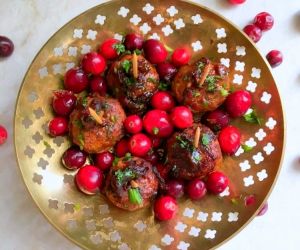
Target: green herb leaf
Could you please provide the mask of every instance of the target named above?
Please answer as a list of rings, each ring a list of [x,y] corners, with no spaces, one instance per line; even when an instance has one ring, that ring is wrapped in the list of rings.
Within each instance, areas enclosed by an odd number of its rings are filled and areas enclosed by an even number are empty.
[[[121,185],[123,182],[125,178],[129,178],[130,180],[130,178],[134,179],[136,176],[136,174],[130,169],[126,168],[124,171],[120,170],[120,169],[115,172],[114,174],[116,178],[118,185]]]
[[[252,150],[254,148],[245,144],[244,144],[242,145],[241,146],[245,152],[248,152]]]
[[[82,133],[80,133],[77,138],[79,142],[80,149],[83,150],[84,146],[85,141],[84,143],[84,137]]]
[[[142,50],[136,49],[135,48],[134,53],[137,55],[141,55],[142,52],[140,51]]]
[[[131,153],[127,152],[129,153],[126,153],[123,159],[123,161],[128,161],[132,159],[132,157]]]
[[[217,86],[216,85],[217,80],[221,78],[220,76],[213,75],[209,75],[205,80],[205,81],[207,84],[207,91],[211,92],[215,91]]]
[[[202,70],[204,68],[205,64],[204,62],[198,62],[197,65],[198,69]]]
[[[199,91],[195,89],[193,90],[192,91],[192,95],[193,97],[197,97],[201,95]]]
[[[201,155],[200,154],[197,150],[194,150],[192,154],[192,159],[197,165],[199,163],[201,159]]]
[[[184,148],[188,150],[192,153],[194,151],[194,147],[193,144],[186,139],[181,137],[182,136],[176,136],[176,140],[179,142],[179,146],[182,148]]]
[[[124,60],[121,64],[122,67],[127,74],[128,74],[132,65],[132,62],[128,60]]]
[[[251,113],[246,114],[243,116],[245,121],[247,122],[261,125],[261,120],[257,115],[254,109]]]
[[[226,89],[222,88],[220,90],[221,95],[224,97],[228,96],[229,93]]]
[[[159,128],[155,127],[153,127],[152,131],[154,135],[157,135],[159,132]]]
[[[43,143],[46,147],[51,147],[49,143],[48,142],[44,140]]]
[[[211,140],[211,138],[209,134],[203,134],[201,140],[201,141],[204,146],[208,146]]]
[[[124,81],[127,86],[131,86],[135,83],[135,79],[132,77],[124,77]]]
[[[113,47],[118,55],[119,55],[124,52],[125,52],[126,48],[125,50],[125,45],[121,43],[116,43],[118,44],[114,44]]]
[[[117,157],[115,157],[113,161],[113,164],[111,165],[116,166],[118,164],[119,158]]]
[[[138,204],[138,205],[142,203],[143,201],[142,197],[140,193],[139,189],[135,188],[130,188],[129,190],[128,188],[128,193],[129,201],[133,204]]]
[[[155,79],[151,77],[150,77],[146,80],[152,82],[153,83],[157,83],[156,79]]]
[[[164,90],[162,91],[168,90],[169,84],[164,82],[160,82],[158,88],[160,90]]]

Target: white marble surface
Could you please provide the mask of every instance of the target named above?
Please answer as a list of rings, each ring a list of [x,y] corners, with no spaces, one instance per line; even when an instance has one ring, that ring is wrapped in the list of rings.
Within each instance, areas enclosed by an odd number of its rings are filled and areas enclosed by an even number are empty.
[[[15,249],[27,250],[78,249],[74,244],[68,241],[53,228],[40,213],[29,196],[21,179],[14,155],[13,144],[13,114],[17,93],[23,77],[30,63],[40,48],[55,31],[69,20],[87,9],[105,1],[88,0],[54,0],[50,1],[40,0],[0,0],[0,34],[9,36],[15,43],[15,53],[9,59],[0,61],[0,123],[8,127],[9,137],[8,142],[0,148],[0,249],[7,250]],[[221,13],[242,28],[257,13],[261,11],[269,11],[275,16],[276,24],[273,30],[265,34],[258,46],[262,54],[266,54],[270,49],[279,49],[283,51],[285,58],[283,65],[274,70],[274,72],[286,111],[287,131],[287,141],[285,158],[278,182],[269,200],[270,209],[264,217],[257,218],[233,239],[220,248],[224,250],[241,249],[289,249],[299,249],[300,241],[299,233],[300,213],[299,193],[300,189],[300,164],[299,160],[300,118],[299,114],[300,94],[300,0],[247,0],[247,4],[234,8],[228,6],[225,0],[200,0],[199,2]]]

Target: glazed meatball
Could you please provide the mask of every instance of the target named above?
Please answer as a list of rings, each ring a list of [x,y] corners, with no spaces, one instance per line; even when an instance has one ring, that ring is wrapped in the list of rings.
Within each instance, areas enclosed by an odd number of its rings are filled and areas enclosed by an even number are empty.
[[[143,159],[137,157],[129,158],[124,157],[119,159],[117,163],[111,168],[106,178],[105,191],[107,198],[116,206],[123,209],[127,210],[132,211],[148,206],[156,194],[158,189],[158,180],[156,176],[153,171],[151,163]]]
[[[228,91],[230,87],[228,75],[228,69],[224,65],[217,63],[212,63],[209,59],[203,58],[192,65],[186,65],[181,67],[175,77],[172,83],[172,90],[178,102],[183,104],[189,106],[194,113],[198,113],[215,110],[217,108],[225,101]]]
[[[193,126],[186,129],[181,132],[174,133],[172,137],[168,140],[167,145],[167,152],[168,162],[172,167],[172,173],[176,178],[180,178],[188,180],[198,177],[199,178],[203,178],[217,167],[222,164],[222,155],[218,140],[214,133],[207,127],[199,123],[200,124],[194,124]],[[200,134],[198,142],[198,145],[195,145],[195,135],[198,126],[199,128]]]
[[[138,74],[136,78],[133,75],[133,55],[124,55],[119,61],[115,61],[111,66],[108,72],[107,77],[107,81],[109,86],[112,91],[114,96],[119,99],[123,106],[128,112],[138,114],[142,114],[147,108],[149,104],[151,98],[154,93],[158,89],[159,83],[159,77],[157,72],[154,66],[149,62],[141,55],[137,55]]]
[[[89,153],[99,153],[110,149],[118,141],[122,138],[124,134],[123,121],[125,120],[126,116],[124,111],[118,100],[106,97],[103,97],[96,94],[95,96],[80,98],[76,107],[70,116],[69,128],[69,132],[72,139],[73,143],[81,147],[85,151]]]

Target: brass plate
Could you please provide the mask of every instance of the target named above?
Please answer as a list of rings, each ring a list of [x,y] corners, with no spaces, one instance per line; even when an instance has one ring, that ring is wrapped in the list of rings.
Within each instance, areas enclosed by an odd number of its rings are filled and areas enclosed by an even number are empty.
[[[25,77],[20,91],[15,114],[15,145],[18,162],[26,185],[35,202],[43,213],[54,226],[66,236],[80,246],[87,249],[203,249],[214,248],[231,237],[245,226],[254,216],[270,192],[278,175],[284,144],[284,120],[281,102],[274,80],[269,67],[252,42],[234,26],[217,14],[201,6],[184,1],[167,0],[163,1],[155,0],[147,1],[125,0],[116,0],[95,7],[78,16],[63,27],[48,41],[35,58]],[[62,167],[60,161],[61,155],[69,145],[68,139],[63,137],[50,138],[45,131],[46,124],[53,116],[50,104],[52,91],[61,85],[64,72],[78,62],[80,57],[89,50],[93,50],[106,38],[115,36],[119,38],[129,31],[144,32],[146,37],[159,36],[163,42],[172,48],[182,45],[188,45],[195,50],[193,59],[206,56],[230,66],[230,79],[235,89],[247,89],[252,92],[254,106],[263,121],[261,125],[250,124],[238,119],[233,123],[241,129],[243,136],[243,142],[254,148],[249,152],[238,151],[237,156],[225,158],[223,170],[229,176],[231,183],[229,192],[223,193],[223,197],[209,195],[203,200],[196,202],[186,199],[180,200],[180,210],[176,218],[169,222],[159,223],[154,220],[151,209],[145,209],[138,212],[126,212],[114,207],[101,196],[88,197],[78,192],[73,182],[73,174]],[[254,194],[257,200],[256,205],[244,207],[244,196]]]

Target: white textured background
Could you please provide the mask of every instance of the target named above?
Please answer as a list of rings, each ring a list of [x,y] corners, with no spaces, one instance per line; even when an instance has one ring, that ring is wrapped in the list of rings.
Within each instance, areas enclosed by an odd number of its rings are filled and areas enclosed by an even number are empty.
[[[13,114],[17,93],[23,77],[35,54],[54,32],[72,18],[91,7],[104,2],[93,0],[0,0],[0,35],[6,35],[14,41],[16,49],[14,54],[8,60],[0,60],[0,123],[8,127],[9,137],[8,142],[0,148],[0,250],[15,250],[65,250],[79,249],[61,235],[46,221],[29,196],[22,181],[16,162],[13,147]],[[300,249],[300,164],[299,160],[300,152],[300,110],[300,0],[249,0],[244,4],[238,7],[230,7],[225,0],[200,0],[194,1],[214,9],[241,27],[247,24],[258,12],[267,11],[274,15],[276,24],[273,29],[265,34],[263,38],[257,45],[264,56],[270,49],[280,49],[284,54],[285,58],[284,63],[273,71],[285,105],[287,128],[287,141],[285,157],[281,174],[269,201],[269,211],[265,216],[257,218],[232,240],[224,245],[219,249],[228,250],[267,249],[278,250],[285,249],[289,250]]]

